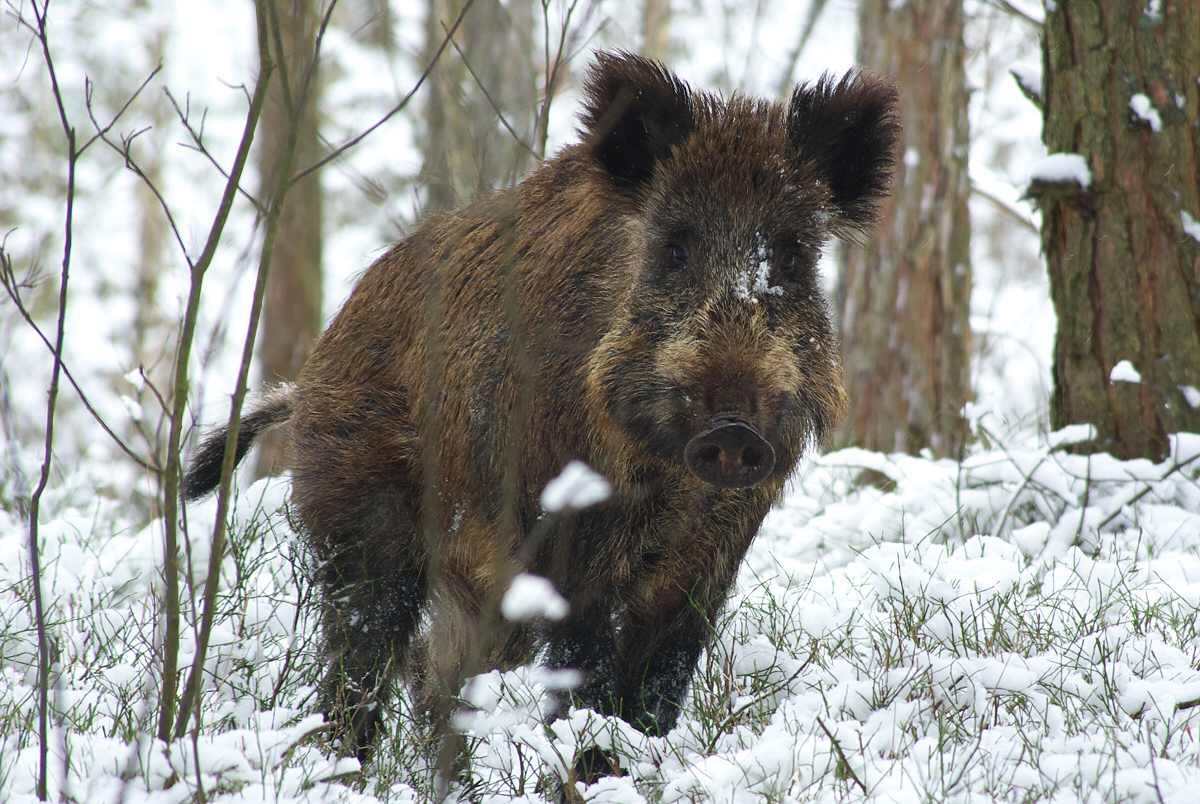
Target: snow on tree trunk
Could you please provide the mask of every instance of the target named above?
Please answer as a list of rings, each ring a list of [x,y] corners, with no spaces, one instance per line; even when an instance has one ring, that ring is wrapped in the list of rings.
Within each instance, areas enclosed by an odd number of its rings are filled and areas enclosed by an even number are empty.
[[[883,206],[880,226],[870,244],[846,248],[838,290],[843,358],[851,411],[840,440],[875,450],[914,453],[928,447],[937,456],[957,456],[969,433],[959,411],[971,397],[969,370],[970,329],[968,320],[970,287],[967,150],[968,130],[961,0],[915,0],[901,5],[884,0],[864,0],[860,8],[859,62],[865,67],[891,77],[901,88],[901,119],[905,128],[903,149],[893,184],[893,195]]]
[[[1073,423],[1094,423],[1099,437],[1084,449],[1110,451],[1120,457],[1161,459],[1168,451],[1167,435],[1181,430],[1200,431],[1200,363],[1200,231],[1188,231],[1200,215],[1200,86],[1200,0],[1169,0],[1149,4],[1112,0],[1069,2],[1048,3],[1044,35],[1045,113],[1043,140],[1051,152],[1080,154],[1091,173],[1091,184],[1034,180],[1031,189],[1043,212],[1042,240],[1058,322],[1051,417],[1054,429]],[[1113,372],[1125,360],[1135,372]]]

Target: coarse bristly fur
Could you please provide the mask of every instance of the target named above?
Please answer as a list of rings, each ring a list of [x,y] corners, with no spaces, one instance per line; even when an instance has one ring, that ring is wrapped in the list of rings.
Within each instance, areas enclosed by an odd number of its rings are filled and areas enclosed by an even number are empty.
[[[899,130],[894,87],[861,72],[797,87],[787,106],[735,95],[727,100],[693,90],[655,62],[617,52],[597,55],[586,84],[580,143],[568,146],[518,186],[424,222],[371,266],[318,344],[294,387],[244,419],[245,445],[269,425],[287,423],[292,435],[293,503],[319,561],[324,634],[330,659],[322,706],[350,751],[366,757],[378,731],[380,706],[396,673],[405,673],[432,710],[468,675],[531,660],[583,670],[583,683],[560,701],[618,715],[651,735],[672,729],[703,648],[748,546],[801,456],[841,421],[846,407],[837,344],[814,266],[829,237],[851,237],[873,225],[876,201],[887,193]],[[544,575],[570,600],[570,614],[559,623],[507,624],[494,611],[501,593],[521,570]],[[593,508],[549,515],[539,505],[539,492],[569,461],[582,460],[610,479],[614,495]],[[186,493],[197,497],[216,486],[225,436],[217,432],[203,448],[188,477]]]

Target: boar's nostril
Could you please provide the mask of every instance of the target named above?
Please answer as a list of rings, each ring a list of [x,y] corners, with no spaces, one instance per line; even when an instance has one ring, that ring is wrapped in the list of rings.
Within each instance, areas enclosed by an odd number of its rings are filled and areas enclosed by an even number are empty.
[[[741,460],[744,466],[749,467],[758,467],[763,461],[765,457],[762,451],[752,446],[748,446],[742,450]]]
[[[764,480],[774,467],[775,458],[773,449],[760,435],[747,425],[726,422],[713,427],[691,439],[685,449],[684,458],[689,470],[701,480],[722,488],[744,488],[756,485]]]

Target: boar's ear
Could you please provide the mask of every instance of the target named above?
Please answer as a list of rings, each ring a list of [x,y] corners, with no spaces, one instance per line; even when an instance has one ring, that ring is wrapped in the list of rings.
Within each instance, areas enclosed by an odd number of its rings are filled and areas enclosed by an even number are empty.
[[[691,93],[685,83],[658,64],[630,53],[598,53],[585,86],[584,112],[581,117],[585,141],[621,191],[634,192],[653,175],[655,164],[668,156],[672,146],[686,137],[695,126],[695,113]]]
[[[827,74],[814,85],[798,85],[791,98],[787,124],[789,138],[797,159],[813,165],[828,183],[841,225],[849,233],[868,229],[876,220],[876,202],[888,194],[901,127],[897,117],[898,92],[893,86],[874,76],[851,72],[839,81]]]

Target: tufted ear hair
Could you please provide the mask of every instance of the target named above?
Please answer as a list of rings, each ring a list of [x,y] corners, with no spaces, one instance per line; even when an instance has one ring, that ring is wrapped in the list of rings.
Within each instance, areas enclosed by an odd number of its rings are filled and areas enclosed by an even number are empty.
[[[655,165],[669,155],[671,147],[685,138],[695,127],[695,110],[690,90],[684,83],[660,64],[629,53],[598,53],[585,84],[584,110],[581,116],[584,140],[593,150],[594,157],[606,168],[618,190],[634,195],[653,175]]]
[[[902,131],[897,112],[898,92],[894,86],[875,76],[851,71],[839,81],[827,73],[814,84],[800,84],[793,92],[788,112],[787,127],[794,158],[813,165],[829,184],[841,228],[848,234],[867,230],[877,221],[877,201],[889,195],[897,147]]]

